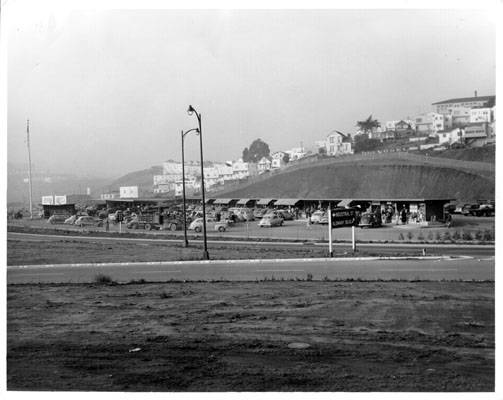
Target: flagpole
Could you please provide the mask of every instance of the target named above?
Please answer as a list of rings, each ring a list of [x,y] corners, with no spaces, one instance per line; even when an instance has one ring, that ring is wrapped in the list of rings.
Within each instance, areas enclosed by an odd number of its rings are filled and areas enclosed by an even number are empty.
[[[29,128],[29,118],[27,121],[27,146],[28,150],[29,166],[29,199],[30,215],[30,219],[33,219],[32,197],[32,180],[31,159],[30,139]]]

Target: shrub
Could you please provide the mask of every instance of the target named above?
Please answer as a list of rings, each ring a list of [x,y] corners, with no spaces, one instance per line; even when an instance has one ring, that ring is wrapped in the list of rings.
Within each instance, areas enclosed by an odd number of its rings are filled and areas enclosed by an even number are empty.
[[[165,299],[173,297],[173,296],[163,291],[163,292],[160,293],[160,297],[161,299]]]
[[[446,241],[450,241],[452,240],[450,232],[446,231],[443,235],[443,240]]]
[[[434,237],[433,232],[430,231],[428,234],[427,239],[429,241],[433,241]]]
[[[420,241],[424,241],[425,239],[425,238],[422,232],[419,232],[418,236],[417,237],[418,240]]]
[[[437,231],[435,236],[435,240],[437,241],[441,241],[442,239],[441,235],[439,231]]]
[[[492,232],[489,230],[485,230],[483,234],[483,240],[486,241],[490,241],[494,240],[494,236]]]
[[[410,231],[408,232],[407,233],[407,238],[410,240],[412,240],[414,236],[412,232]]]
[[[308,273],[307,276],[307,281],[312,281],[313,279],[313,275],[310,273]]]
[[[481,230],[477,230],[477,232],[475,234],[475,238],[478,242],[479,241],[483,240],[483,234]]]
[[[460,240],[462,236],[461,235],[457,230],[453,233],[452,238],[454,240]]]
[[[474,239],[473,238],[471,234],[469,233],[471,232],[463,232],[462,235],[462,239],[466,241],[470,241]]]
[[[402,233],[400,233],[398,239],[402,241],[405,240],[405,239]]]
[[[94,278],[94,282],[100,284],[115,284],[116,282],[112,280],[113,279],[109,276],[104,274],[97,274]]]

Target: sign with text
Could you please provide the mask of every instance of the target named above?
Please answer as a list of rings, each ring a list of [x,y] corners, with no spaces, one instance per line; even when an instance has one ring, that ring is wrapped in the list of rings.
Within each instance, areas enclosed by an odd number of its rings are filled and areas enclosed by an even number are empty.
[[[347,208],[337,207],[331,210],[332,228],[347,226],[351,226],[355,224],[357,213],[357,209],[353,208]]]

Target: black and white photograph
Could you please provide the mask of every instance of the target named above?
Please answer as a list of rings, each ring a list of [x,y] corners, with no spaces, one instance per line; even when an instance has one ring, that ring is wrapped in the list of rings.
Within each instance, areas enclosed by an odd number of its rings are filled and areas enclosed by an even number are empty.
[[[183,2],[2,0],[0,47],[4,150],[4,333],[5,363],[2,390],[6,396],[100,395],[193,394],[202,398],[246,394],[251,397],[302,394],[306,397],[360,395],[364,398],[417,394],[434,398],[455,393],[466,398],[495,399],[503,393],[497,379],[496,232],[496,147],[498,34],[503,5],[501,1],[396,2],[377,6],[369,2]]]

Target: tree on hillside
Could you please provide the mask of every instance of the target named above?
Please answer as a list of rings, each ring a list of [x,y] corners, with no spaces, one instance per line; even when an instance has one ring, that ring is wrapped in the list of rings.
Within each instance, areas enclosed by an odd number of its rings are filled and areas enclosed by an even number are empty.
[[[354,151],[355,153],[359,153],[365,151],[372,151],[377,149],[381,147],[382,146],[382,142],[380,140],[376,139],[369,139],[368,134],[363,134],[355,136],[354,141]]]
[[[365,120],[361,121],[357,121],[356,125],[364,134],[368,134],[372,132],[377,128],[381,126],[378,120],[372,118],[372,114]]]
[[[318,149],[318,153],[323,156],[325,156],[327,153],[326,147],[321,147]]]
[[[257,163],[263,157],[269,157],[270,153],[269,145],[260,139],[255,139],[252,143],[249,148],[245,148],[242,154],[242,158],[244,162],[250,162]]]
[[[283,157],[283,162],[286,164],[288,164],[290,160],[290,154],[286,153],[285,153]]]

